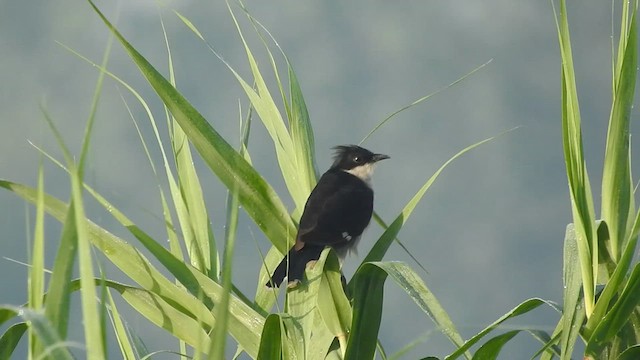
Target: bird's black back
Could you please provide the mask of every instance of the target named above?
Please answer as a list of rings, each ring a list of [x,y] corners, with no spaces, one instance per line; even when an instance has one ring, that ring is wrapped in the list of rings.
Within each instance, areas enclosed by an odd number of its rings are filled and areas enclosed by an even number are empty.
[[[308,198],[300,223],[297,240],[306,244],[319,245],[323,246],[328,245],[339,248],[349,245],[351,240],[356,240],[362,233],[369,223],[373,209],[373,191],[366,183],[357,177],[340,169],[332,168],[323,175]],[[345,234],[349,236],[345,240]]]

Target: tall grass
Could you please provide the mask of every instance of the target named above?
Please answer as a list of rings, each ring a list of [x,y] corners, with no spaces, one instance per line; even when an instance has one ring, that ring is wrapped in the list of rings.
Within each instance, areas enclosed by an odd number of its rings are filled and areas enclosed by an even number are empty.
[[[162,100],[171,145],[163,145],[152,110],[133,87],[107,69],[108,47],[101,66],[73,52],[100,70],[99,78],[79,160],[74,160],[48,114],[43,113],[64,153],[64,164],[43,151],[43,156],[68,171],[72,191],[68,203],[45,193],[45,176],[40,165],[37,189],[0,179],[0,186],[36,205],[36,218],[29,276],[28,303],[22,306],[0,306],[0,323],[15,322],[0,337],[0,359],[10,358],[21,338],[28,340],[29,358],[72,359],[77,346],[90,359],[117,358],[140,359],[152,356],[120,314],[112,295],[116,293],[136,312],[180,341],[179,349],[162,349],[185,358],[225,359],[228,335],[237,343],[236,354],[258,359],[396,359],[417,343],[411,342],[397,354],[388,354],[378,339],[384,296],[384,284],[388,278],[401,288],[452,343],[454,350],[443,359],[497,359],[504,345],[520,333],[528,333],[542,345],[533,357],[570,359],[579,338],[585,342],[587,359],[630,359],[638,358],[640,267],[631,264],[640,225],[640,216],[635,209],[630,164],[629,120],[635,86],[637,39],[636,19],[637,2],[623,1],[620,36],[613,73],[613,98],[603,174],[602,219],[597,221],[582,148],[580,116],[565,1],[561,0],[557,20],[562,59],[562,130],[574,221],[565,234],[564,275],[565,289],[562,309],[551,302],[536,298],[526,300],[465,341],[440,302],[416,272],[405,263],[384,261],[385,254],[432,184],[452,161],[493,138],[482,140],[453,155],[425,182],[397,215],[366,256],[347,288],[343,286],[339,263],[334,253],[326,248],[317,264],[306,271],[307,282],[292,290],[267,289],[262,285],[292,244],[298,216],[317,178],[313,131],[302,92],[290,62],[264,27],[242,6],[228,8],[245,51],[252,78],[246,80],[209,45],[195,24],[182,14],[175,15],[229,68],[251,104],[242,119],[243,135],[236,147],[221,136],[175,87],[170,46],[165,34],[169,64],[167,79],[135,49],[90,0],[89,4]],[[101,85],[105,77],[122,85],[145,110],[163,159],[161,176],[149,156],[154,173],[168,182],[169,192],[158,186],[169,245],[167,249],[82,180]],[[240,207],[255,223],[272,245],[256,278],[256,296],[251,300],[231,282],[237,223]],[[295,208],[290,213],[270,183],[251,165],[249,134],[254,114],[266,128]],[[225,234],[223,242],[213,237],[197,171],[193,165],[193,148],[228,191]],[[554,332],[517,328],[499,333],[502,323],[544,305],[558,309],[561,317]],[[85,197],[92,197],[139,241],[134,246],[90,221],[82,210]],[[44,213],[64,223],[52,275],[46,287],[44,279]],[[237,8],[264,46],[277,91],[271,91],[247,41],[244,29]],[[80,291],[84,345],[67,342],[70,301],[75,291]],[[129,285],[115,282],[96,272],[93,248],[129,277]],[[107,354],[107,333],[113,332],[120,354]],[[285,308],[272,311],[281,290],[285,294]],[[137,248],[142,245],[154,259],[152,263]],[[71,279],[77,258],[80,278]],[[160,263],[171,276],[164,275],[153,263]],[[282,81],[279,68],[286,68],[287,80]],[[140,136],[145,152],[149,154],[147,142]],[[274,46],[285,61],[271,52]]]

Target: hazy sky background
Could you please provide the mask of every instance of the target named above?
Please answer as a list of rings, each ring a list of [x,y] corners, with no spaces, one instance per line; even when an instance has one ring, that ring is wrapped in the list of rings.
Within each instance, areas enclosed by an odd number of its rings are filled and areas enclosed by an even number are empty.
[[[492,63],[465,81],[398,116],[372,136],[363,146],[392,157],[380,165],[374,179],[377,212],[389,222],[445,160],[466,146],[514,127],[520,128],[473,151],[451,165],[436,182],[398,236],[430,272],[421,276],[445,307],[466,339],[524,300],[533,296],[561,302],[562,243],[566,224],[571,221],[560,131],[560,62],[552,5],[543,0],[377,1],[274,1],[246,1],[250,10],[275,36],[296,70],[314,127],[318,168],[323,172],[330,164],[332,145],[358,143],[378,122],[397,109],[444,86],[492,58]],[[39,155],[28,140],[59,156],[58,148],[38,106],[43,103],[77,155],[99,72],[55,42],[59,42],[100,63],[109,32],[85,1],[31,1],[0,1],[0,177],[35,186]],[[133,45],[165,75],[167,64],[159,14],[163,17],[169,37],[179,90],[234,145],[238,138],[238,100],[246,107],[246,97],[229,71],[172,13],[173,8],[190,18],[208,40],[247,80],[250,75],[244,51],[223,1],[162,1],[122,1],[118,9],[112,2],[97,2]],[[127,91],[106,80],[97,118],[86,180],[159,241],[167,238],[157,217],[161,214],[155,179],[120,95],[124,96],[139,121],[147,141],[153,145],[153,135],[142,110]],[[599,204],[600,175],[610,103],[611,2],[570,0],[569,14],[584,128],[585,147],[594,193]],[[433,327],[431,322],[391,280],[387,281],[381,339],[390,354]],[[1,256],[27,262],[27,229],[24,203],[8,191],[0,191]],[[247,217],[243,215],[234,267],[234,283],[253,296],[259,261],[253,235],[265,251],[269,244]],[[292,207],[275,161],[272,144],[260,122],[255,120],[249,147],[255,166]],[[142,92],[160,123],[164,122],[163,107],[119,45],[115,43],[108,68]],[[0,258],[0,303],[21,304],[26,300],[26,267]],[[223,235],[225,191],[200,158],[196,159],[216,235]],[[133,315],[128,318],[152,350],[179,348],[143,319]],[[540,345],[523,333],[505,348],[502,359],[528,359]],[[559,316],[546,308],[508,323],[551,331]],[[442,335],[436,333],[405,358],[449,354],[453,348]],[[47,192],[66,199],[70,188],[65,174],[49,164],[45,165]],[[360,256],[351,257],[344,267],[348,278],[382,231],[374,224],[360,243]],[[140,245],[92,202],[87,212],[99,225]],[[61,226],[49,218],[47,266],[51,268]],[[396,245],[385,259],[412,262]],[[262,51],[249,25],[244,27],[257,53]],[[156,146],[150,146],[157,165],[161,158]],[[267,60],[259,57],[264,73],[269,71]],[[115,269],[111,277],[126,281]]]

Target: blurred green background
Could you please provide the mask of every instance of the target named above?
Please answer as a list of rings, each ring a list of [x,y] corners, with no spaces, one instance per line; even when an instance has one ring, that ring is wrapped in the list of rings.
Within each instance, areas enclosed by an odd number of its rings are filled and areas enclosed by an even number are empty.
[[[548,1],[466,0],[454,1],[246,1],[250,10],[274,35],[296,69],[314,127],[319,171],[330,166],[331,146],[359,142],[378,122],[397,109],[444,86],[488,60],[493,62],[470,78],[396,117],[363,145],[393,158],[379,166],[375,177],[376,211],[389,222],[432,173],[447,159],[465,146],[519,125],[519,129],[458,159],[441,175],[399,236],[430,273],[422,276],[445,307],[462,334],[469,337],[529,296],[561,301],[562,242],[570,214],[560,131],[560,61],[552,7]],[[57,155],[59,151],[39,109],[41,103],[49,110],[71,148],[78,151],[98,72],[55,42],[63,43],[99,63],[110,34],[85,1],[35,1],[0,1],[0,177],[35,186],[39,154],[29,141]],[[159,16],[164,19],[173,55],[179,89],[228,141],[238,144],[238,100],[247,108],[244,94],[228,70],[172,13],[173,8],[190,18],[212,45],[244,76],[250,76],[243,48],[223,1],[142,1],[116,3],[101,1],[97,3],[138,50],[160,70],[168,68]],[[105,82],[85,179],[159,241],[165,238],[155,179],[120,95],[128,99],[147,137],[152,135],[141,110],[113,81]],[[610,104],[611,2],[569,2],[569,16],[582,111],[586,158],[594,174],[600,173]],[[27,208],[19,198],[3,190],[0,199],[0,303],[20,304],[26,301],[27,268],[8,260],[28,261]],[[432,324],[403,292],[388,284],[380,338],[390,353],[422,334],[434,330]],[[233,281],[249,296],[254,292],[260,259],[255,243],[265,252],[269,244],[246,216],[240,220]],[[265,129],[256,121],[249,144],[253,163],[280,194],[286,194]],[[162,105],[117,44],[109,62],[109,69],[141,91],[159,120],[164,116]],[[223,234],[225,190],[197,158],[215,235]],[[144,320],[133,315],[129,319],[152,350],[178,349]],[[64,173],[47,163],[45,177],[47,192],[67,198],[69,183]],[[504,349],[503,359],[531,357],[539,345],[523,334]],[[448,353],[452,346],[437,332],[406,358]],[[551,331],[558,318],[552,310],[542,309],[518,319],[518,323]],[[88,215],[100,225],[127,239],[132,238],[94,204],[88,202]],[[361,258],[382,230],[373,224],[360,242]],[[48,249],[55,252],[60,226],[49,218],[47,233]],[[412,262],[407,255],[394,245],[385,259]],[[354,273],[358,258],[345,264],[347,277]],[[110,277],[127,281],[110,267]],[[593,189],[600,188],[599,179],[592,178]],[[80,328],[71,335],[82,341]],[[252,37],[256,53],[261,45]],[[152,147],[155,161],[161,154]]]

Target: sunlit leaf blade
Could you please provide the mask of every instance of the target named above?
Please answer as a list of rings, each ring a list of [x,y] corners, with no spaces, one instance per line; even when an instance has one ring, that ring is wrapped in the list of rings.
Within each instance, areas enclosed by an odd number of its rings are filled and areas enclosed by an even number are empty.
[[[30,309],[39,309],[43,308],[43,298],[45,282],[44,277],[44,257],[45,249],[44,226],[44,170],[41,157],[38,173],[38,182],[36,208],[36,219],[34,229],[34,236],[32,249],[28,279],[28,301]],[[40,356],[42,350],[35,332],[31,329],[29,332],[29,355],[32,357]]]
[[[255,91],[234,69],[227,65],[241,85],[266,128],[273,141],[279,165],[286,185],[297,207],[302,208],[308,194],[297,172],[305,170],[297,168],[296,155],[292,140],[285,123],[271,95],[257,64],[257,63],[245,39],[240,26],[227,1],[228,8],[236,27],[237,31],[244,46],[256,87]]]
[[[197,320],[180,311],[153,292],[141,289],[125,286],[114,286],[115,283],[109,282],[108,285],[121,293],[124,300],[138,312],[155,325],[168,331],[174,336],[188,343],[199,351],[204,352],[209,348],[209,339],[206,332],[202,328]]]
[[[60,219],[64,219],[62,232],[60,244],[56,253],[52,274],[49,281],[47,300],[45,304],[45,313],[50,322],[56,326],[56,330],[60,337],[66,338],[67,331],[70,302],[69,282],[71,278],[77,248],[76,233],[76,229],[73,223],[74,216],[73,215],[74,207],[73,202],[65,213],[65,209],[61,209]]]
[[[172,196],[175,202],[179,204],[182,211],[177,211],[183,231],[185,246],[188,252],[191,264],[214,279],[219,277],[219,260],[216,243],[211,227],[202,189],[195,167],[188,138],[180,126],[170,114],[165,106],[170,138],[178,176],[179,192],[176,187],[165,157],[165,166],[168,178],[172,185]],[[169,76],[171,85],[176,87],[171,50],[164,24],[161,17],[161,22],[167,53]],[[158,142],[161,148],[162,144],[158,136]]]
[[[290,334],[296,354],[300,358],[306,358],[310,347],[315,321],[317,314],[317,301],[319,294],[321,280],[327,257],[330,252],[329,248],[324,250],[315,264],[311,263],[307,265],[305,272],[305,280],[292,290],[288,291],[285,306],[285,311],[289,314],[296,325],[296,331],[297,335],[295,337]]]
[[[633,198],[633,185],[629,157],[629,124],[633,106],[637,71],[637,35],[635,11],[633,11],[628,34],[625,32],[621,32],[620,49],[618,62],[619,66],[615,83],[616,84],[609,123],[603,171],[602,188],[602,218],[607,222],[611,239],[611,251],[613,260],[617,262],[632,221],[635,209]]]
[[[620,72],[618,75],[622,77],[614,81],[617,85],[614,95],[614,103],[611,116],[605,161],[611,162],[609,171],[616,174],[603,174],[603,216],[605,216],[605,200],[607,203],[607,213],[616,228],[617,242],[612,236],[611,243],[611,252],[622,252],[617,261],[617,265],[614,271],[599,298],[593,313],[595,319],[588,322],[585,328],[585,336],[590,337],[595,327],[608,310],[612,299],[620,290],[631,263],[636,246],[640,213],[636,214],[634,219],[633,183],[631,177],[628,119],[632,107],[637,63],[637,46],[636,3],[632,14],[631,25],[628,36],[629,40],[623,54],[619,53]],[[618,181],[618,185],[609,183],[605,194],[605,178],[610,182]],[[627,164],[612,164],[616,161],[625,161]],[[624,149],[626,154],[619,153]],[[611,232],[611,224],[607,223]],[[625,9],[630,3],[625,3]],[[620,143],[625,140],[625,144]]]
[[[295,233],[295,227],[284,205],[271,187],[210,125],[201,115],[140,53],[136,51],[105,17],[94,4],[90,1],[96,12],[118,39],[139,68],[141,72],[149,82],[171,112],[207,164],[229,190],[237,183],[240,202],[245,210],[270,240],[283,253],[287,252],[290,239],[286,235]]]
[[[445,360],[450,360],[457,359],[472,346],[506,320],[530,312],[546,302],[543,299],[533,298],[524,301],[520,304],[474,336],[466,341],[464,345],[451,354],[445,357]]]
[[[71,171],[72,193],[72,201],[74,205],[74,211],[66,218],[74,218],[74,225],[76,229],[80,279],[82,283],[81,297],[83,320],[83,327],[85,334],[85,339],[87,346],[87,355],[88,359],[102,359],[106,358],[106,348],[103,335],[105,330],[100,319],[97,306],[96,289],[94,277],[92,256],[88,231],[86,227],[86,219],[82,196],[82,180],[78,171],[73,164],[70,164]]]
[[[631,315],[640,303],[640,274],[640,264],[636,264],[621,294],[607,315],[599,323],[592,335],[589,339],[584,353],[593,357],[597,356],[612,338],[616,336],[622,328],[629,320]]]
[[[109,312],[111,323],[115,333],[115,337],[117,342],[123,359],[130,360],[136,359],[134,348],[129,339],[129,337],[123,320],[112,296],[110,291],[106,291],[109,307]]]
[[[297,77],[291,65],[287,61],[290,85],[291,103],[291,114],[289,119],[291,130],[291,135],[297,162],[297,167],[304,178],[300,180],[304,191],[310,193],[316,183],[317,171],[315,167],[315,143],[314,136],[308,112]]]
[[[339,342],[334,346],[335,341],[335,336],[328,328],[317,307],[316,310],[317,312],[314,318],[312,341],[307,352],[308,359],[333,359],[333,354],[337,354],[337,359],[342,359],[344,352],[340,347]]]
[[[560,342],[561,355],[560,359],[563,360],[571,359],[575,343],[580,331],[581,326],[584,319],[584,309],[582,306],[582,300],[580,296],[582,284],[579,263],[579,259],[575,229],[574,224],[569,224],[566,229],[564,244],[563,258],[563,284],[564,288],[563,297],[563,315],[561,319],[563,329]]]
[[[237,229],[239,209],[237,191],[234,190],[229,192],[227,199],[227,222],[225,228],[225,243],[222,274],[221,274],[223,289],[221,299],[215,308],[216,325],[211,337],[211,346],[208,353],[211,360],[224,360],[226,343],[229,313],[228,309],[230,300],[230,295],[232,287],[232,265]]]
[[[331,252],[326,260],[317,298],[317,304],[319,312],[324,322],[329,330],[339,341],[342,348],[346,350],[348,332],[349,333],[352,320],[352,309],[348,299],[345,294],[343,287],[339,261],[335,253]]]
[[[271,314],[266,318],[264,327],[261,335],[260,346],[257,358],[257,360],[278,360],[282,358],[282,332],[280,315],[276,314]]]
[[[560,16],[556,18],[562,62],[561,78],[562,82],[562,119],[563,147],[574,222],[580,261],[587,318],[591,315],[595,301],[595,279],[598,269],[598,253],[597,240],[595,232],[595,215],[591,190],[584,157],[581,130],[581,124],[571,47],[565,0],[560,0]]]
[[[482,345],[474,354],[472,360],[495,360],[498,356],[504,345],[511,340],[514,336],[518,334],[521,330],[513,330],[497,336],[489,340]]]
[[[198,298],[188,293],[163,276],[144,256],[132,246],[102,228],[87,220],[87,226],[90,235],[89,239],[95,247],[103,253],[109,260],[143,288],[152,291],[164,299],[170,300],[184,309],[189,309],[199,319],[213,325],[214,321],[209,311]],[[245,349],[249,355],[256,356],[259,344],[259,335],[262,330],[264,318],[244,303],[232,298],[230,306],[230,320],[229,329],[230,333]],[[201,287],[204,295],[211,298],[216,304],[220,299],[222,287],[213,281],[207,276],[190,267],[188,269],[195,278],[196,283]],[[64,218],[68,206],[59,200],[49,195],[45,195],[45,206],[47,213],[60,220]],[[30,202],[34,202],[36,197],[36,191],[32,188],[6,181],[0,181],[0,186],[12,191]]]
[[[11,359],[14,351],[19,342],[28,328],[27,324],[25,322],[21,322],[11,325],[0,337],[0,359]],[[37,338],[35,335],[35,330],[34,333],[34,337]]]
[[[189,226],[193,237],[185,240],[186,245],[193,266],[217,279],[218,274],[218,258],[216,244],[210,226],[209,217],[204,202],[204,197],[198,176],[196,172],[187,137],[178,124],[173,120],[172,142],[178,177],[180,192],[174,196],[180,195],[186,210],[180,221],[187,223],[183,226]]]
[[[296,160],[296,165],[298,169],[299,183],[303,191],[310,193],[316,183],[317,173],[315,166],[315,144],[313,132],[305,101],[295,72],[288,58],[276,40],[264,25],[252,16],[240,0],[239,5],[253,25],[255,30],[262,42],[269,57],[277,84],[280,91],[285,108],[289,124],[289,130]],[[290,99],[288,99],[281,81],[275,60],[267,42],[261,33],[260,29],[267,33],[272,42],[279,50],[286,62],[289,79],[289,91]],[[296,213],[302,209],[296,209]]]
[[[125,301],[155,325],[168,331],[173,335],[185,341],[200,351],[205,353],[209,344],[209,339],[205,331],[201,325],[211,325],[200,323],[192,317],[190,311],[196,309],[184,309],[176,304],[172,304],[162,297],[151,291],[122,284],[114,281],[99,279],[92,280],[97,284],[102,283],[107,287],[116,291],[120,294]],[[82,287],[79,280],[74,280],[71,284],[71,291],[81,291]]]

